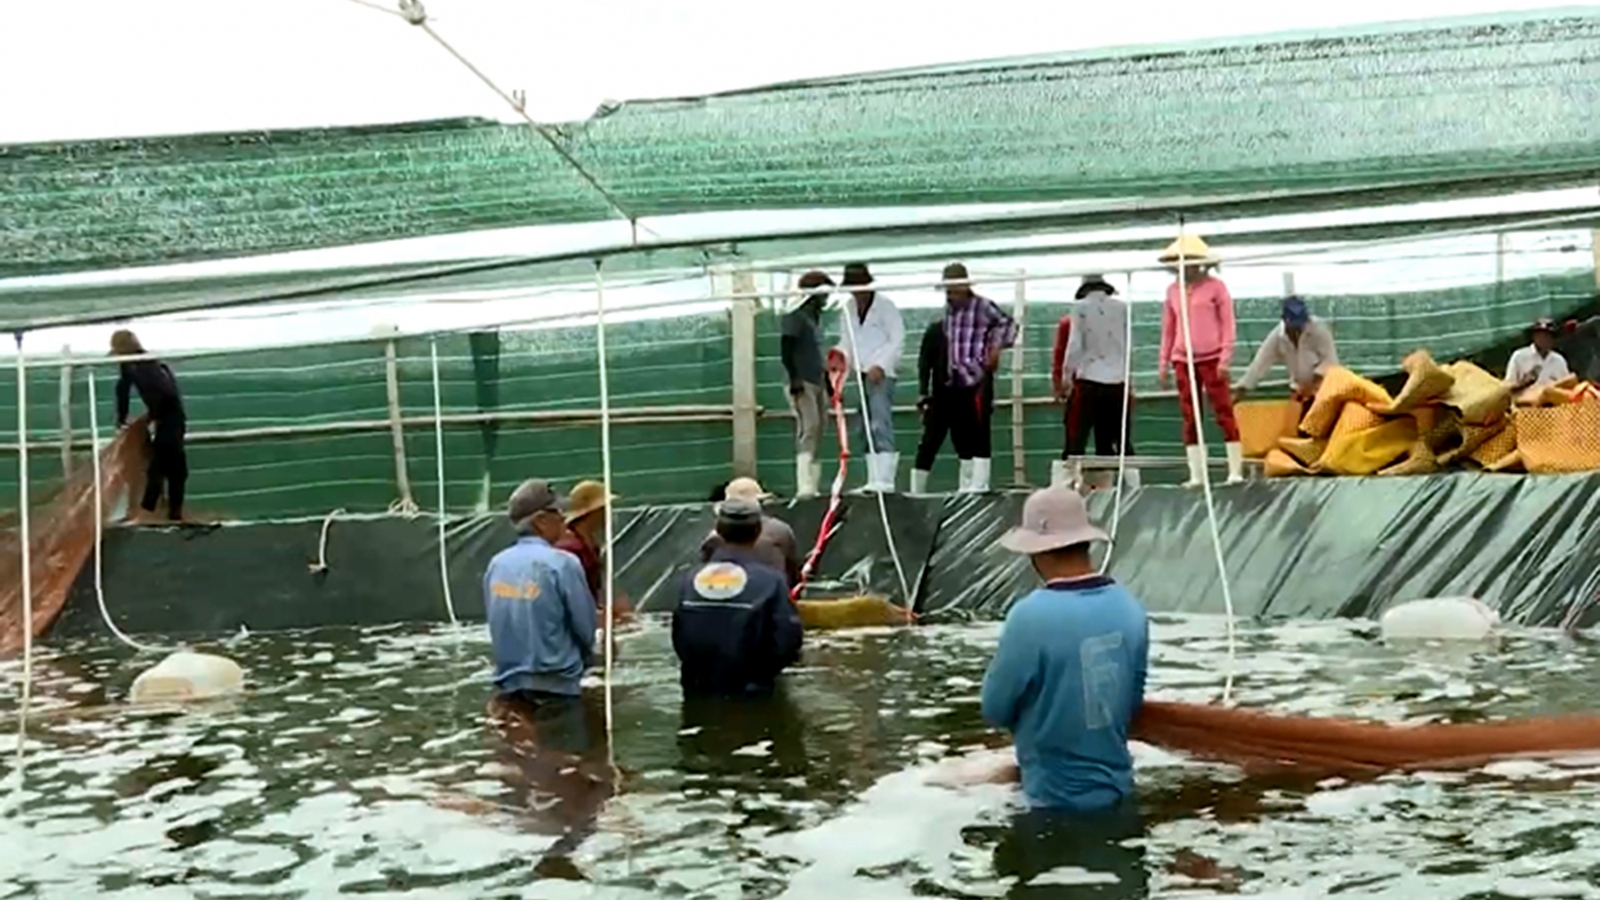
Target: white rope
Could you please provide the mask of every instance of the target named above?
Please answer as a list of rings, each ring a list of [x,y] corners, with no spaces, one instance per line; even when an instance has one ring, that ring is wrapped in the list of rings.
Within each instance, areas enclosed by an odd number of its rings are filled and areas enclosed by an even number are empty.
[[[608,366],[606,338],[604,281],[601,263],[597,260],[595,266],[595,287],[597,318],[596,339],[598,356],[602,481],[607,496],[604,511],[605,546],[604,551],[604,620],[602,632],[604,643],[604,669],[603,673],[604,719],[609,764],[614,768],[615,762],[612,737],[614,724],[613,687],[613,643],[615,580],[614,526],[613,505],[610,501],[613,485]]]
[[[842,311],[851,355],[846,363],[853,372],[858,391],[861,421],[868,452],[867,468],[869,485],[880,487],[873,482],[873,460],[877,455],[872,436],[872,425],[864,379],[857,361],[859,357],[854,327],[855,299],[847,293]],[[888,550],[895,569],[902,594],[904,609],[909,613],[913,612],[915,603],[896,545],[887,509],[885,497],[886,491],[880,489],[875,492],[877,504]],[[892,373],[885,372],[885,378],[892,377]],[[880,299],[875,296],[874,303]]]
[[[1201,484],[1224,604],[1226,618],[1227,656],[1222,700],[1224,704],[1231,702],[1236,660],[1236,641],[1234,607],[1223,554],[1209,473],[1200,401],[1200,390],[1194,356],[1190,318],[1190,307],[1187,278],[1187,262],[1182,241],[1185,236],[1184,222],[1180,217],[1178,232],[1179,243],[1177,264],[1178,302],[1190,391],[1190,400],[1196,432],[1196,439],[1203,461],[1200,468]]]
[[[1118,447],[1118,456],[1112,516],[1109,534],[1110,540],[1100,568],[1101,575],[1109,571],[1116,544],[1125,488],[1125,480],[1130,432],[1132,371],[1133,307],[1131,302],[1125,302],[1126,310],[1124,344],[1124,376],[1121,387],[1123,392]],[[1131,296],[1133,275],[1131,271],[1127,275],[1127,293]]]
[[[98,607],[104,623],[115,637],[135,650],[157,652],[159,648],[139,643],[130,637],[117,626],[109,612],[105,596],[103,577],[103,534],[105,513],[102,494],[101,447],[99,432],[96,387],[94,372],[90,369],[86,374],[91,444],[91,463],[94,530],[93,565],[93,582]],[[129,500],[130,506],[134,499],[130,496]]]
[[[446,542],[446,521],[447,517],[445,467],[442,409],[442,401],[437,340],[430,341],[432,371],[432,383],[435,426],[436,474],[438,485],[438,554],[441,583],[449,621],[453,626],[459,624],[453,603],[448,566]]]
[[[321,528],[317,560],[313,563],[308,564],[308,569],[312,574],[316,574],[328,571],[327,556],[327,548],[330,529],[336,517],[346,514],[346,509],[339,508],[329,512],[324,519]]]
[[[23,610],[23,679],[18,714],[15,798],[20,809],[24,781],[27,716],[31,702],[33,658],[33,604],[32,599],[29,470],[27,444],[27,395],[25,355],[23,351],[23,334],[19,331],[16,335],[17,420],[19,455],[19,526],[21,565],[21,586]]]

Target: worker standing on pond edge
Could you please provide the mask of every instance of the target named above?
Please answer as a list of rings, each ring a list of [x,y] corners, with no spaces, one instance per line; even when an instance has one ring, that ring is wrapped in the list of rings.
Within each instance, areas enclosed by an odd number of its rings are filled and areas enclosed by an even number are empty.
[[[1233,391],[1236,402],[1256,388],[1274,365],[1282,363],[1287,369],[1290,379],[1293,399],[1309,404],[1315,397],[1325,374],[1331,367],[1340,365],[1333,336],[1326,324],[1311,315],[1305,301],[1296,295],[1283,300],[1280,321],[1261,344],[1250,366]]]
[[[917,408],[921,418],[922,430],[911,475],[910,494],[915,495],[927,495],[932,466],[950,430],[950,402],[948,382],[948,356],[943,317],[928,324],[920,343],[917,366],[919,398]]]
[[[802,562],[796,538],[792,529],[786,522],[763,512],[761,520],[761,530],[753,549],[759,558],[773,568],[784,574],[789,588],[799,582]],[[712,500],[714,514],[723,502],[730,499],[753,502],[759,505],[772,497],[754,478],[742,477],[732,480],[713,493]],[[701,562],[710,561],[717,550],[724,546],[724,540],[715,527],[699,548]]]
[[[780,355],[788,381],[788,397],[796,418],[796,499],[807,499],[818,495],[821,472],[819,453],[831,396],[830,382],[825,373],[819,323],[834,282],[824,272],[812,270],[799,279],[800,290],[809,291],[781,319]]]
[[[1199,236],[1185,233],[1161,254],[1160,262],[1176,271],[1181,259],[1186,297],[1180,298],[1180,285],[1177,279],[1168,288],[1163,312],[1158,379],[1164,389],[1168,383],[1170,369],[1176,369],[1178,398],[1182,417],[1182,434],[1189,470],[1188,487],[1199,487],[1206,476],[1206,457],[1199,443],[1199,415],[1190,381],[1189,363],[1192,359],[1200,394],[1208,400],[1224,436],[1228,484],[1243,482],[1243,449],[1234,410],[1228,371],[1236,341],[1236,323],[1231,295],[1223,281],[1210,273],[1221,262]],[[1185,317],[1188,324],[1188,343],[1184,328]]]
[[[1017,336],[1017,322],[992,301],[973,292],[967,268],[962,263],[951,263],[944,268],[941,281],[946,295],[944,326],[947,360],[946,383],[949,397],[950,433],[959,458],[959,493],[983,493],[989,491],[992,447],[991,420],[994,402],[994,378],[1002,351],[1013,346]]]
[[[743,696],[771,693],[779,673],[798,660],[803,639],[803,629],[782,572],[767,564],[754,548],[764,525],[761,507],[756,501],[732,495],[718,505],[716,528],[722,543],[707,561],[685,575],[679,587],[679,602],[671,623],[672,645],[680,663],[680,682],[685,695]]]
[[[597,610],[603,614],[605,607],[605,513],[607,506],[618,498],[609,494],[603,482],[585,479],[574,486],[568,499],[569,507],[565,515],[565,531],[555,545],[556,549],[565,551],[577,557],[584,571],[586,583],[595,602]],[[631,613],[626,598],[619,595],[613,602],[613,615],[619,622]]]
[[[129,411],[131,389],[136,389],[147,409],[152,423],[151,454],[141,506],[144,513],[154,513],[165,486],[169,521],[181,522],[188,470],[185,447],[186,415],[178,383],[170,367],[157,359],[141,359],[121,363],[115,389],[116,403],[116,428],[126,427]],[[146,352],[135,335],[126,329],[112,333],[110,344],[113,355],[119,357],[143,356]]]
[[[1052,382],[1058,402],[1064,405],[1065,444],[1060,459],[1052,462],[1051,481],[1052,487],[1077,485],[1082,479],[1076,460],[1086,453],[1089,431],[1094,432],[1096,457],[1107,458],[1135,454],[1131,441],[1131,393],[1125,381],[1129,341],[1126,303],[1116,296],[1117,290],[1100,275],[1086,275],[1075,294],[1076,306],[1059,324],[1052,362]],[[1138,468],[1130,468],[1125,472],[1131,487],[1138,487]]]
[[[565,533],[563,514],[570,506],[545,480],[531,479],[519,486],[508,500],[508,515],[519,536],[515,544],[499,552],[488,565],[483,582],[485,608],[494,665],[493,682],[500,697],[510,696],[534,708],[578,700],[582,675],[594,663],[597,622],[596,606],[581,565],[573,554],[557,550],[554,545]]]
[[[858,399],[861,408],[851,422],[851,443],[865,456],[868,479],[864,489],[870,492],[892,493],[895,489],[899,456],[895,449],[893,406],[898,366],[903,352],[904,328],[901,315],[894,302],[873,287],[873,278],[865,263],[851,263],[843,270],[842,287],[855,288],[840,312],[840,341],[827,361],[831,372],[842,370],[851,373],[845,379],[847,394],[857,386],[857,372],[866,396]],[[864,433],[870,433],[870,444],[865,440]],[[863,413],[867,422],[862,424]]]
[[[983,718],[1013,734],[1024,796],[1031,808],[1100,813],[1133,802],[1133,767],[1127,743],[1131,725],[1142,706],[1148,663],[1148,618],[1142,605],[1112,578],[1098,574],[1089,554],[1091,545],[1109,538],[1090,521],[1082,495],[1068,488],[1050,488],[1033,493],[1024,503],[1020,524],[1001,538],[1003,548],[1026,557],[1045,584],[1014,604],[1006,615],[996,652],[985,675],[981,692]]]

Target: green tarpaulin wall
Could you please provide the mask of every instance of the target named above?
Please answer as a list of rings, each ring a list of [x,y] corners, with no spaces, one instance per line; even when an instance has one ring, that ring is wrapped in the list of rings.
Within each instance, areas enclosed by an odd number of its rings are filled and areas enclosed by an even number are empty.
[[[197,512],[249,518],[383,511],[397,498],[389,432],[384,428],[358,433],[190,445],[191,503]],[[1492,285],[1380,296],[1310,297],[1316,312],[1332,322],[1345,363],[1366,372],[1393,372],[1401,356],[1422,345],[1444,360],[1514,340],[1538,314],[1565,316],[1590,305],[1595,295],[1594,272],[1584,271]],[[194,432],[387,418],[383,343],[375,342],[338,347],[267,351],[177,361]],[[444,411],[596,409],[598,385],[593,328],[565,328],[439,339]],[[720,313],[622,324],[607,329],[612,405],[617,410],[667,406],[731,406],[732,349],[730,317]],[[449,508],[468,512],[480,501],[487,461],[494,503],[524,477],[539,476],[571,481],[601,472],[597,425],[505,423],[491,430],[474,423],[448,427],[444,440]],[[615,490],[634,504],[697,500],[731,471],[732,425],[724,420],[622,424],[613,427]],[[1052,334],[1063,304],[1030,302],[1024,344],[1026,397],[1046,397]],[[764,416],[758,427],[759,475],[772,490],[792,491],[792,419]],[[407,337],[399,341],[401,397],[406,416],[433,415],[428,339]],[[1134,439],[1141,454],[1179,455],[1176,401],[1154,397],[1137,404]],[[1029,479],[1041,484],[1061,444],[1059,408],[1035,405],[1027,410],[1025,440]],[[771,412],[786,410],[775,315],[763,311],[758,320],[758,402]],[[29,376],[31,441],[59,442],[59,370],[40,368]],[[405,430],[411,485],[421,507],[435,508],[437,500],[433,427],[424,423]],[[1160,305],[1135,303],[1135,390],[1153,392]],[[1276,299],[1242,299],[1238,303],[1241,365],[1278,317]],[[1013,460],[1009,412],[1010,379],[1002,377],[994,429],[996,485],[1009,481]],[[916,338],[938,310],[911,308],[905,311],[908,350],[898,400],[913,403]],[[46,491],[60,479],[60,453],[49,445],[35,450],[31,468],[34,490]],[[0,442],[15,442],[15,381],[10,369],[0,372]],[[15,506],[16,458],[0,454],[0,506]],[[909,468],[918,429],[910,413],[896,418],[903,467]],[[80,436],[88,423],[83,370],[75,375],[72,417]],[[111,423],[114,373],[102,367],[98,384],[102,426]],[[953,488],[954,456],[947,447],[935,472],[934,488]]]
[[[866,207],[1120,198],[1124,215],[1159,222],[1184,206],[1214,214],[1225,197],[1254,196],[1282,212],[1371,201],[1376,190],[1394,202],[1592,182],[1600,150],[1600,11],[1582,10],[1179,47],[1027,58],[784,85],[694,99],[632,103],[558,130],[560,144],[635,217],[729,210]],[[0,232],[0,277],[231,257],[513,226],[603,220],[616,214],[556,152],[525,127],[459,120],[373,127],[203,135],[0,147],[0,196],[5,196],[7,228]]]

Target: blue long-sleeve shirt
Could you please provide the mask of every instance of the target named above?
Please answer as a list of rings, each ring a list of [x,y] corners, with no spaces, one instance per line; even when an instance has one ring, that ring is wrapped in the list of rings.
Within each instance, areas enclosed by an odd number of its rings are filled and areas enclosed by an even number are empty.
[[[578,696],[582,676],[593,660],[597,616],[580,561],[573,555],[556,549],[540,537],[525,536],[490,560],[483,581],[484,599],[494,663],[494,684],[502,694],[525,690]]]
[[[1013,733],[1024,793],[1031,806],[1085,812],[1109,808],[1133,794],[1132,760],[1127,745],[1130,726],[1142,704],[1148,661],[1148,621],[1142,605],[1110,577],[1096,576],[1050,584],[1029,594],[1010,609],[1003,626],[999,646],[984,679],[981,710],[988,721]]]

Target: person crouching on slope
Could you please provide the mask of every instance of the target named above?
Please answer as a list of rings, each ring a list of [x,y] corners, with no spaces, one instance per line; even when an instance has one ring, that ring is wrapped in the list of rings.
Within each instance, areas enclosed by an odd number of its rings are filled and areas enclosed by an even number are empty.
[[[513,699],[533,709],[579,702],[581,678],[594,659],[597,623],[596,608],[578,558],[553,546],[564,534],[563,514],[568,504],[546,481],[534,479],[523,482],[509,498],[508,514],[519,535],[515,544],[501,551],[490,561],[483,580],[484,602],[494,663],[493,682],[499,699]]]
[[[186,415],[178,384],[170,367],[157,359],[139,359],[120,363],[116,391],[116,428],[126,427],[129,412],[131,391],[136,389],[147,409],[153,426],[151,453],[141,507],[146,514],[154,513],[166,485],[168,519],[173,522],[181,522],[188,470],[185,447]],[[145,351],[136,336],[129,330],[117,330],[110,339],[112,354],[119,357],[135,357],[144,355]]]
[[[981,696],[982,715],[990,722],[1013,733],[1024,796],[1031,807],[1077,813],[1107,811],[1119,806],[1133,795],[1132,761],[1127,745],[1130,728],[1142,705],[1148,661],[1148,620],[1143,606],[1113,579],[1097,574],[1090,556],[1090,545],[1109,538],[1090,521],[1081,495],[1060,486],[1033,493],[1024,504],[1021,524],[1000,539],[1005,549],[1028,556],[1045,584],[1017,602],[1006,615],[997,650],[984,679]]]
[[[788,582],[781,571],[768,564],[755,546],[762,532],[762,511],[758,502],[732,495],[718,505],[716,528],[722,541],[709,560],[686,574],[680,585],[679,602],[671,626],[673,648],[680,662],[680,680],[685,695],[740,696],[768,693],[774,688],[778,674],[798,660],[804,635],[798,612],[788,596]]]

